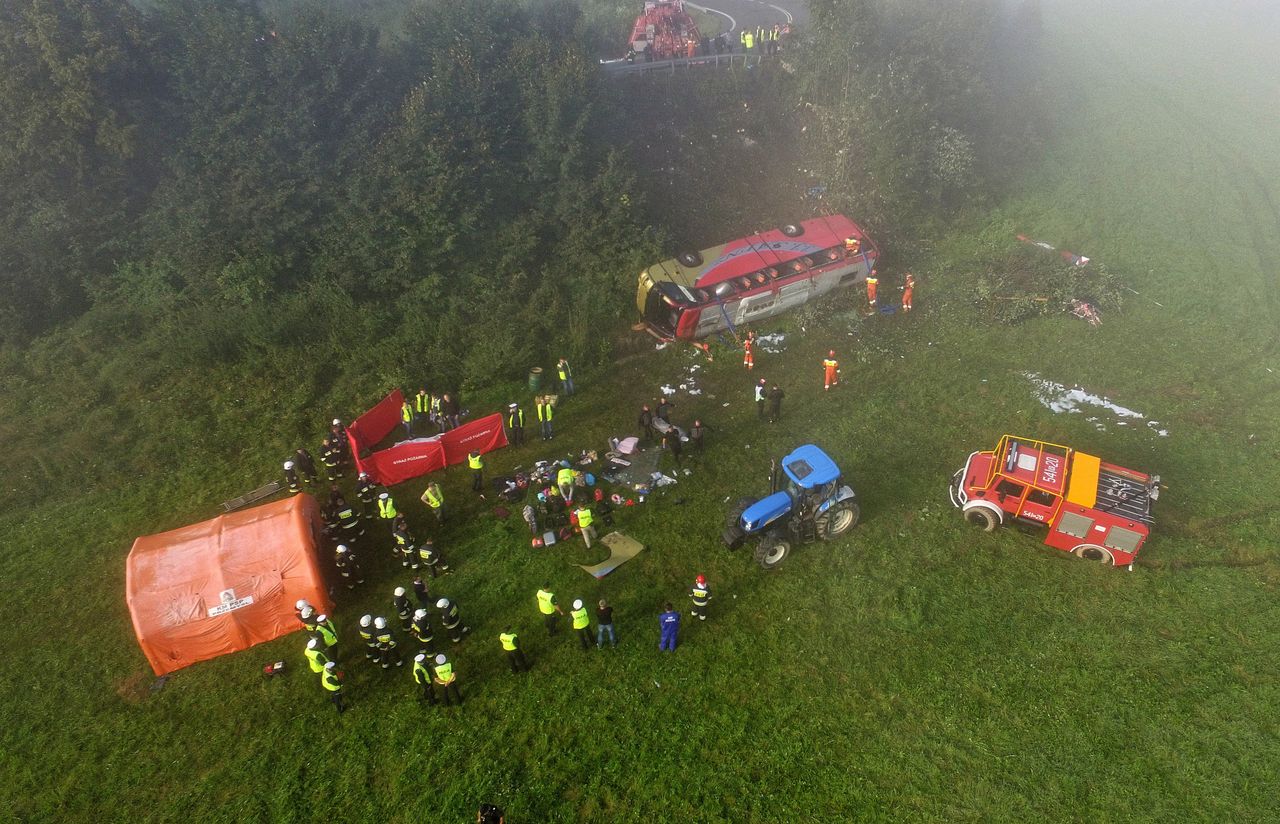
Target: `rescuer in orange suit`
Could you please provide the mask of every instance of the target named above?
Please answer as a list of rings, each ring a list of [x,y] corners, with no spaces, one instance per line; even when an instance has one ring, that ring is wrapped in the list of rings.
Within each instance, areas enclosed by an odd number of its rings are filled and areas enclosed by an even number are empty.
[[[838,361],[835,359],[834,350],[830,350],[827,357],[823,360],[824,374],[824,390],[829,390],[829,388],[837,383],[838,367]]]
[[[853,257],[860,254],[860,243],[859,239],[853,236],[845,238],[844,243],[845,252],[847,257]]]
[[[904,313],[910,312],[912,308],[913,293],[915,285],[914,276],[909,271],[904,274],[904,284],[901,288],[903,293],[901,306]]]
[[[754,362],[753,353],[754,342],[755,336],[754,332],[748,332],[744,340],[744,365],[748,370],[753,369]]]
[[[868,304],[873,310],[876,307],[877,301],[877,294],[878,278],[875,270],[873,268],[866,277],[866,288]]]

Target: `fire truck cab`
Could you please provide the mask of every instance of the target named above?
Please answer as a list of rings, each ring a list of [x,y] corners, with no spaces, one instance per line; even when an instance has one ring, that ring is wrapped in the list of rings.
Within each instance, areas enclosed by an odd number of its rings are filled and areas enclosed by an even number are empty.
[[[1120,467],[1061,445],[1006,434],[992,451],[971,452],[963,468],[954,474],[949,490],[952,503],[962,511],[966,521],[988,532],[1009,521],[1047,529],[1045,544],[1085,559],[1130,569],[1152,526],[1151,503],[1158,498],[1159,477]]]

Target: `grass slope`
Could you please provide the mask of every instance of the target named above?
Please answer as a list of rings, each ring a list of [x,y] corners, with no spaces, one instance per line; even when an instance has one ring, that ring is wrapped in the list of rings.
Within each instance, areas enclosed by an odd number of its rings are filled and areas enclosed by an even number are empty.
[[[1278,687],[1276,526],[1277,283],[1275,126],[1255,101],[1276,96],[1256,73],[1237,20],[1074,3],[1055,20],[1064,119],[1048,161],[982,230],[938,240],[929,252],[900,256],[922,276],[915,316],[861,320],[846,297],[779,325],[791,332],[785,355],[761,355],[750,377],[727,352],[702,370],[704,395],[676,397],[681,421],[699,414],[714,427],[712,444],[678,486],[618,519],[650,549],[598,584],[571,564],[589,558],[579,546],[531,552],[522,529],[468,500],[464,468],[447,473],[446,490],[461,514],[439,538],[458,570],[438,588],[458,601],[474,631],[457,655],[467,706],[447,713],[417,706],[406,671],[384,675],[348,660],[352,710],[339,719],[305,672],[265,682],[256,667],[280,656],[301,667],[297,637],[183,671],[154,696],[122,602],[123,558],[132,536],[201,517],[277,453],[270,410],[244,411],[244,447],[229,443],[225,466],[45,506],[4,520],[5,637],[2,809],[15,820],[468,820],[478,799],[500,800],[514,821],[1028,820],[1269,820],[1275,807]],[[945,499],[945,480],[969,450],[990,445],[1005,430],[1041,434],[1165,476],[1169,484],[1143,565],[1132,574],[1075,563],[1012,531],[984,537],[964,530]],[[812,438],[833,453],[862,495],[864,522],[846,543],[802,549],[771,576],[716,545],[726,496],[761,492],[770,457]],[[968,310],[969,262],[1018,230],[1099,258],[1142,293],[1097,331],[1067,317],[992,329]],[[687,350],[670,349],[620,364],[563,406],[556,450],[593,446],[632,425],[636,408],[690,363]],[[548,577],[564,600],[613,598],[622,647],[589,655],[540,635],[533,592]],[[1097,431],[1080,416],[1055,416],[1035,403],[1021,371],[1087,387],[1160,419],[1168,439],[1138,428]],[[677,655],[657,653],[655,613],[661,599],[680,599],[695,572],[708,574],[716,596],[710,622],[687,629]],[[389,609],[390,588],[403,581],[385,542],[376,549],[370,584],[338,613],[348,649],[356,615]],[[782,424],[758,425],[749,401],[751,378],[763,375],[789,390]],[[509,620],[521,628],[535,671],[520,679],[507,674],[495,636]],[[827,396],[819,389],[821,355],[833,345],[842,357],[845,384]],[[539,443],[493,456],[498,469],[546,455]],[[520,390],[504,386],[472,404],[495,404]],[[413,506],[413,522],[426,533],[427,515]]]

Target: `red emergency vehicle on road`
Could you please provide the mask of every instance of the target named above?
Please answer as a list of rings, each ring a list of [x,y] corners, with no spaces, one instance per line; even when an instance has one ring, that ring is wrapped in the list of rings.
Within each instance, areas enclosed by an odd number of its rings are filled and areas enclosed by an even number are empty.
[[[1157,499],[1159,477],[1117,466],[1061,445],[1005,435],[993,451],[975,451],[953,477],[950,488],[951,503],[962,510],[965,520],[989,532],[1010,521],[1048,529],[1044,543],[1082,558],[1130,569],[1152,526],[1151,503]]]

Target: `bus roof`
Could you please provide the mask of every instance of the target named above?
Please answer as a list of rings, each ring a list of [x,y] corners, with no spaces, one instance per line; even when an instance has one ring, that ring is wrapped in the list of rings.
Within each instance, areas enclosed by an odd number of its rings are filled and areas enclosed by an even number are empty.
[[[787,235],[779,228],[730,241],[701,251],[701,263],[696,266],[685,266],[674,258],[649,267],[646,271],[655,284],[666,282],[689,288],[707,288],[729,279],[843,244],[846,237],[856,237],[865,244],[870,243],[861,227],[843,214],[809,219],[797,225],[802,231],[794,236]]]

